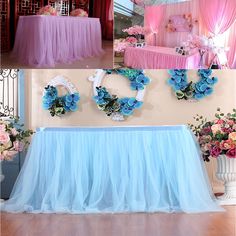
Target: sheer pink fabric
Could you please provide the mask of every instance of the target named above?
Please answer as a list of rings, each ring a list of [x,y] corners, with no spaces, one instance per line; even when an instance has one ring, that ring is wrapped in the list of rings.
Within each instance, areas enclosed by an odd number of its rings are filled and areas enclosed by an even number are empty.
[[[60,16],[21,16],[18,23],[14,48],[13,51],[13,55],[23,64],[39,67],[43,66],[46,67],[54,67],[56,63],[68,63],[85,58],[85,57],[98,56],[103,53],[102,46],[100,22],[98,18],[78,17]]]
[[[230,68],[235,69],[236,69],[236,42],[235,38],[236,34],[236,20],[235,22],[230,28],[227,33],[228,33],[228,37],[226,39],[227,45],[230,45],[229,52],[227,53],[228,61]]]
[[[205,26],[211,33],[215,34],[215,35],[224,33],[227,29],[228,30],[231,25],[235,22],[236,18],[236,1],[234,0],[199,0],[200,12]]]
[[[187,14],[191,13],[193,18],[198,18],[199,11],[198,10],[198,1],[194,0],[190,1],[172,4],[168,4],[157,6],[151,6],[145,8],[145,26],[149,27],[153,27],[158,34],[149,34],[146,36],[146,40],[149,45],[155,45],[167,47],[173,47],[180,46],[181,42],[186,41],[187,35],[188,37],[189,32],[167,32],[166,28],[165,28],[167,24],[170,17],[174,15],[180,15]],[[198,34],[198,24],[195,24],[191,33]],[[156,38],[156,41],[153,39]]]
[[[164,5],[160,5],[162,6],[158,6],[146,7],[145,10],[144,22],[145,26],[148,30],[148,32],[146,36],[146,40],[148,44],[153,45],[157,45],[157,35],[160,29],[161,21],[162,23],[163,19],[166,10],[166,6]]]
[[[160,8],[164,6],[156,6],[146,7],[145,12],[145,25],[148,26],[153,25],[156,30],[157,34],[147,34],[146,39],[148,45],[153,45],[165,47],[173,47],[180,46],[182,42],[186,42],[189,32],[167,32],[165,27],[171,15],[179,15],[191,13],[193,18],[199,20],[198,24],[194,25],[192,32],[192,34],[210,36],[212,32],[217,33],[223,33],[222,42],[222,46],[230,49],[227,53],[228,63],[231,69],[236,67],[236,42],[235,38],[236,32],[236,22],[235,18],[236,0],[192,0],[186,2],[170,4],[166,4],[164,8]],[[205,21],[209,21],[203,19],[206,14],[207,19],[211,17],[213,19],[217,20],[217,23],[215,20],[215,25],[209,23],[210,30],[205,22]],[[199,5],[201,3],[201,11]]]
[[[161,47],[151,46],[147,46],[143,48],[128,47],[125,51],[124,60],[125,66],[137,69],[197,69],[199,66],[200,56],[198,52],[191,55],[185,56],[180,55],[175,52],[174,48]]]

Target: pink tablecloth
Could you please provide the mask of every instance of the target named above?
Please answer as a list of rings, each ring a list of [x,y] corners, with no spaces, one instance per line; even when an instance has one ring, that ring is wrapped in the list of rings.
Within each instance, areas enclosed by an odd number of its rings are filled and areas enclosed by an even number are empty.
[[[145,46],[147,47],[140,48],[130,47],[126,48],[125,52],[124,59],[125,66],[131,67],[137,69],[197,69],[199,66],[200,56],[198,52],[191,55],[185,56],[179,55],[181,54],[176,53],[174,48],[159,47],[153,46]]]
[[[99,18],[76,17],[62,16],[21,16],[19,19],[17,29],[13,54],[22,63],[38,67],[43,66],[53,67],[57,63],[67,63],[87,57],[100,55],[103,51],[102,49],[101,28]]]

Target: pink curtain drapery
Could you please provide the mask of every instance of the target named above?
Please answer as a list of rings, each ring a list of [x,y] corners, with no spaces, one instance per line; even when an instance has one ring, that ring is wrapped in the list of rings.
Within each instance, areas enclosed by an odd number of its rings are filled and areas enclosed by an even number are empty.
[[[235,22],[236,18],[236,1],[234,0],[199,0],[199,4],[201,16],[205,26],[208,30],[209,31],[215,35],[220,34],[222,34],[229,29],[231,25]]]
[[[174,15],[192,14],[192,17],[197,19],[199,14],[198,7],[198,0],[193,0],[191,1],[184,2],[169,4],[157,5],[145,7],[145,12],[144,16],[145,22],[145,26],[148,28],[157,29],[153,32],[157,32],[156,36],[152,31],[146,35],[146,42],[150,45],[169,47],[173,47],[180,46],[181,43],[187,39],[189,32],[177,32],[171,33],[166,31],[166,26],[170,17]],[[192,34],[198,34],[198,23],[193,27]],[[156,43],[154,39],[154,38],[156,37]]]
[[[222,33],[222,47],[229,48],[227,52],[228,63],[231,68],[236,68],[236,42],[235,38],[236,28],[236,18],[235,14],[236,4],[236,0],[194,0],[190,1],[170,4],[165,4],[163,9],[159,8],[162,6],[150,6],[145,8],[145,26],[154,30],[152,31],[158,34],[150,33],[146,35],[146,41],[148,45],[152,45],[166,47],[176,47],[181,45],[181,43],[186,41],[188,36],[189,32],[167,32],[165,27],[170,17],[170,16],[191,13],[193,18],[199,20],[199,23],[194,26],[191,33],[197,35],[204,35],[208,37],[214,34]],[[213,24],[209,30],[208,24],[206,24],[203,16],[210,17],[215,20],[215,27]],[[201,3],[201,7],[199,6]]]
[[[159,28],[163,19],[166,8],[164,5],[160,5],[162,6],[156,6],[146,7],[145,9],[145,13],[144,24],[146,29],[147,27],[148,31],[148,32],[146,36],[146,40],[148,44],[153,45],[157,45],[157,34],[159,30]]]

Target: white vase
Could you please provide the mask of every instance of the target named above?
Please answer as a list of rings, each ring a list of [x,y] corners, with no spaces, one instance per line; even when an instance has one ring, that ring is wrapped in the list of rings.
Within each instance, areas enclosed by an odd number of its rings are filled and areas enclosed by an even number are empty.
[[[223,195],[218,197],[217,198],[220,205],[236,205],[236,158],[229,158],[225,155],[220,155],[217,159],[217,170],[216,175],[218,179],[224,182],[225,191]]]
[[[0,161],[0,184],[4,179],[4,175],[2,173],[2,161]],[[3,202],[5,201],[2,199],[0,199],[0,204]]]

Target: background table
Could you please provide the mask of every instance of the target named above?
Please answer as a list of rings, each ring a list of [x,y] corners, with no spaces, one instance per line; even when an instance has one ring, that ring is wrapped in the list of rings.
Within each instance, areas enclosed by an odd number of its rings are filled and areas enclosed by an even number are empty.
[[[125,51],[124,60],[125,66],[137,69],[198,69],[199,67],[200,56],[198,52],[195,52],[193,55],[183,56],[177,53],[174,48],[161,47],[153,46],[146,46],[142,48],[131,47],[127,47]]]
[[[34,137],[23,167],[17,180],[10,198],[4,205],[2,211],[19,212],[25,211],[37,213],[42,212],[92,213],[107,212],[154,212],[158,211],[169,212],[177,211],[194,212],[221,211],[220,207],[214,201],[203,162],[200,156],[199,149],[190,131],[184,126],[165,126],[161,127],[131,127],[97,128],[42,128],[37,131]]]
[[[50,67],[55,66],[55,63],[69,63],[87,57],[100,55],[103,51],[102,49],[101,30],[100,22],[98,18],[77,17],[63,16],[39,16],[20,16],[18,23],[13,54],[22,63],[34,66],[46,66]]]

